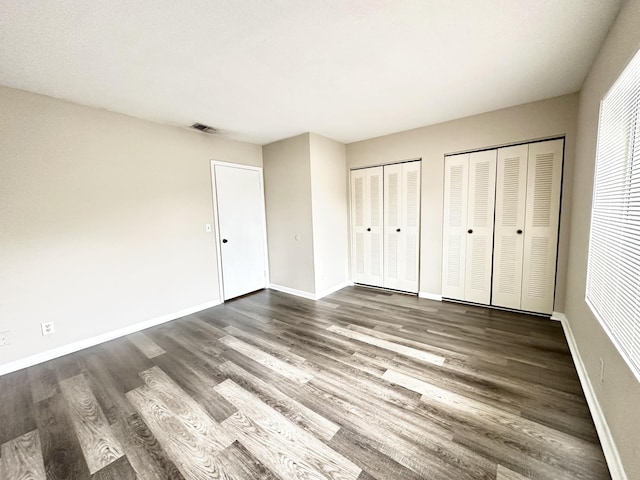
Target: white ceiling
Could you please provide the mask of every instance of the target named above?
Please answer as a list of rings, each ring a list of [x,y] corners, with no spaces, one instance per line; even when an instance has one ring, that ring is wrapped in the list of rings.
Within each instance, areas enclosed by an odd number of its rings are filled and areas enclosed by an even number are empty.
[[[0,0],[0,84],[173,125],[210,124],[229,138],[262,144],[311,131],[346,143],[578,91],[587,72],[620,7],[621,0],[94,0]]]

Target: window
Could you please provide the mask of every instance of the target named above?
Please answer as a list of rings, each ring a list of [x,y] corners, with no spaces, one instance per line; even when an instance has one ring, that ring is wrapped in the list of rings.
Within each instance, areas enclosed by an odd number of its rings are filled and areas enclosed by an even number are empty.
[[[640,51],[633,59],[604,98],[601,105],[599,124],[587,276],[586,301],[636,375],[640,380],[640,111]]]

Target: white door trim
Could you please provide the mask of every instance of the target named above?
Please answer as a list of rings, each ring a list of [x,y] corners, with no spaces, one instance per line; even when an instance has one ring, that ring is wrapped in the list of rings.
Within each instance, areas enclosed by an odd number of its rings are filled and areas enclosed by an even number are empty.
[[[265,264],[264,263],[265,279],[265,283],[264,288],[269,288],[270,282],[270,277],[268,257],[267,231],[266,224],[266,208],[265,206],[263,168],[259,167],[220,161],[216,160],[210,160],[211,172],[213,212],[217,263],[219,290],[219,297],[221,302],[225,301],[223,280],[221,238],[220,233],[218,209],[215,168],[216,165],[254,171],[258,172],[260,181],[261,195],[262,227]]]

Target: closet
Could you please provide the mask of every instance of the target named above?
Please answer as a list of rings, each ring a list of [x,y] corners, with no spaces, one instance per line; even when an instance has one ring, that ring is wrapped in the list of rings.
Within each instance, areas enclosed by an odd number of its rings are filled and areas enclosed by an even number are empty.
[[[443,243],[443,297],[494,306],[548,314],[553,311],[564,140],[558,139],[445,157],[445,177]]]
[[[420,171],[420,160],[396,164],[352,170],[351,175],[351,204],[352,276],[355,283],[417,293],[419,280]]]

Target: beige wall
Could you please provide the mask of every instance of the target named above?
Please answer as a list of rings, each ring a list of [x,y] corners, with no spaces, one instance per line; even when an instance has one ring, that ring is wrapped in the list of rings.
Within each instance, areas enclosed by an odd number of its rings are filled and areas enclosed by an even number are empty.
[[[179,128],[161,125],[0,86],[0,331],[11,330],[12,345],[0,348],[0,364],[219,299],[214,235],[205,233],[205,223],[213,223],[210,159],[262,166],[261,146],[232,142]],[[42,337],[40,322],[55,321],[56,334]]]
[[[640,384],[621,357],[584,301],[594,169],[600,101],[640,47],[640,0],[630,0],[623,7],[598,56],[585,82],[580,95],[575,167],[570,251],[566,305],[566,314],[587,371],[619,452],[629,479],[640,479]],[[600,357],[605,361],[605,382],[600,384]]]
[[[315,293],[320,294],[348,281],[348,253],[349,249],[348,236],[348,189],[345,145],[320,135],[310,134],[311,185],[312,197],[315,279]]]
[[[270,283],[311,294],[315,294],[315,283],[313,243],[309,133],[263,146],[265,192],[270,275]]]
[[[347,145],[347,163],[349,168],[377,165],[422,157],[422,191],[420,292],[441,295],[444,154],[566,134],[564,177],[570,179],[573,172],[575,133],[577,110],[577,93],[559,97],[399,133]],[[568,257],[569,215],[563,213],[561,217],[558,274],[555,311],[564,311],[566,265]],[[571,181],[564,181],[562,211],[569,212],[571,205]]]

